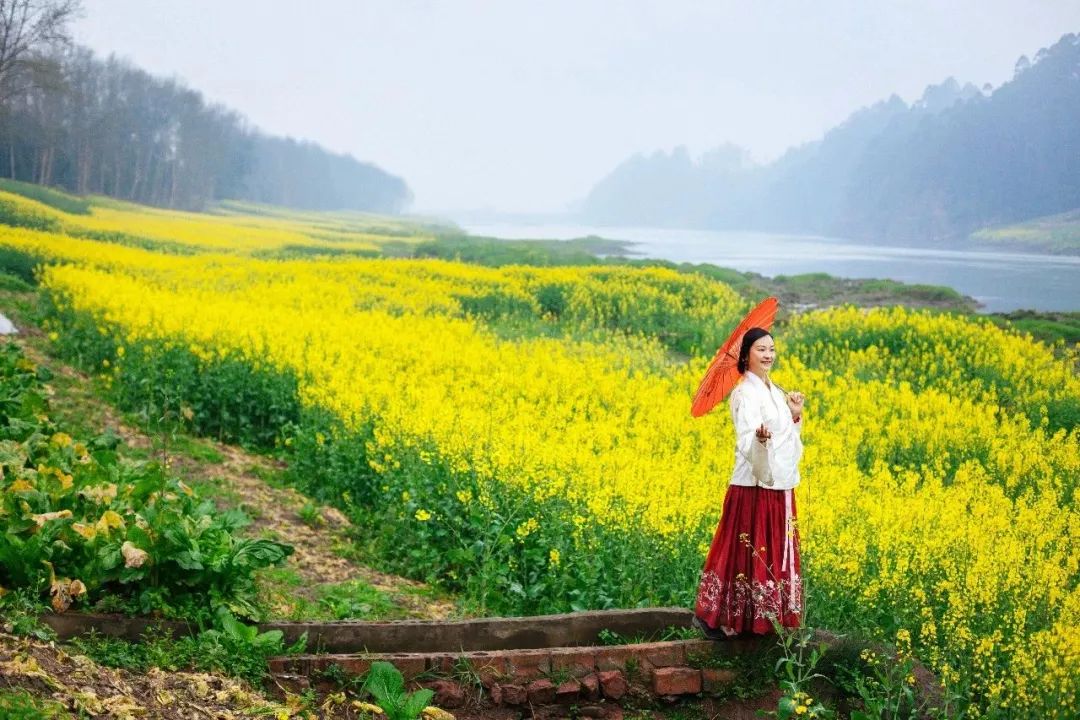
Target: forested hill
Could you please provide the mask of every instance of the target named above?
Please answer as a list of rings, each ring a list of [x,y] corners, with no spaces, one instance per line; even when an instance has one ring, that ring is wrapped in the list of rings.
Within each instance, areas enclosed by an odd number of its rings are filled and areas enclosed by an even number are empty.
[[[404,209],[413,197],[404,181],[371,164],[328,151],[315,144],[267,136],[251,126],[237,112],[207,101],[200,93],[175,80],[159,78],[115,57],[102,60],[85,48],[65,48],[39,54],[4,73],[0,96],[0,176],[55,186],[80,194],[102,194],[151,205],[198,210],[220,199],[248,200],[307,209],[349,209],[392,213]]]
[[[1080,208],[1080,37],[1071,33],[1030,59],[1021,57],[1012,80],[993,91],[949,80],[928,88],[920,100],[910,105],[896,96],[857,112],[818,141],[792,149],[771,165],[753,166],[740,149],[728,146],[694,161],[684,149],[628,159],[594,187],[583,205],[584,218],[590,222],[821,233],[883,242],[918,243],[966,237],[972,230]]]

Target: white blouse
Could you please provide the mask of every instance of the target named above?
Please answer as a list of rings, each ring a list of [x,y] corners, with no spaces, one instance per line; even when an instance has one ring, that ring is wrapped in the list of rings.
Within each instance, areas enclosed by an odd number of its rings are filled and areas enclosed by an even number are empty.
[[[767,385],[756,375],[748,371],[732,392],[729,402],[736,434],[735,465],[730,484],[748,486],[758,485],[775,490],[785,490],[795,488],[800,482],[798,465],[802,455],[801,424],[793,421],[783,392],[773,384]],[[763,423],[773,435],[764,445],[756,439],[756,429]]]

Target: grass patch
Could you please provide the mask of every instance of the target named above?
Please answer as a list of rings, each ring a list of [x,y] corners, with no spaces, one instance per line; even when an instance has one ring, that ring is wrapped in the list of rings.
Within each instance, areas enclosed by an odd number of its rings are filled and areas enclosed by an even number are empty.
[[[327,617],[336,620],[356,619],[361,620],[369,620],[403,618],[405,614],[392,600],[388,595],[361,580],[351,580],[341,583],[322,586],[317,589],[318,603],[325,611]]]
[[[996,245],[1029,251],[1033,250],[1061,254],[1080,254],[1080,208],[1068,212],[1037,218],[1021,223],[993,228],[988,228],[977,231],[970,236],[971,240],[982,245]]]
[[[629,243],[601,238],[596,236],[563,241],[555,240],[505,240],[487,237],[449,234],[441,236],[434,240],[417,244],[413,249],[413,256],[420,258],[437,258],[495,267],[514,265],[550,266],[555,265],[596,265],[606,262],[598,255],[613,255],[625,253]]]
[[[16,194],[36,201],[70,214],[86,215],[90,213],[91,202],[86,198],[76,196],[65,192],[41,185],[8,179],[0,179],[0,191]]]
[[[65,718],[72,717],[61,704],[54,701],[36,697],[26,690],[2,689],[0,693],[0,716],[9,720],[47,720],[53,718]]]
[[[257,686],[267,674],[266,660],[271,656],[302,652],[306,645],[306,636],[292,646],[285,647],[281,631],[258,632],[254,626],[247,626],[230,619],[224,621],[219,629],[205,630],[195,635],[175,638],[166,633],[150,629],[136,642],[103,636],[93,631],[88,635],[74,639],[70,642],[76,649],[101,665],[126,669],[142,673],[154,667],[169,671],[190,670],[221,673],[246,680]]]
[[[34,286],[22,278],[7,272],[0,272],[0,291],[22,293],[34,291]]]
[[[1022,310],[1007,313],[989,315],[990,320],[1001,326],[1011,326],[1023,332],[1029,333],[1037,339],[1052,344],[1060,341],[1068,345],[1080,345],[1080,312],[1040,312],[1029,310]]]

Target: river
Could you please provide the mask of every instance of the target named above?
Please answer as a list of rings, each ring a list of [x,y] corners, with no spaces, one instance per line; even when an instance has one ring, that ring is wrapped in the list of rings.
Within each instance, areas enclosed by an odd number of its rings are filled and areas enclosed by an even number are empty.
[[[592,235],[634,243],[629,249],[634,256],[665,259],[677,262],[706,263],[770,276],[822,272],[835,276],[854,278],[887,278],[904,282],[949,286],[981,303],[983,312],[1007,312],[1019,309],[1050,311],[1080,311],[1080,256],[1047,255],[1015,252],[878,246],[834,238],[760,233],[547,224],[465,224],[461,227],[471,234],[511,239],[570,239]]]

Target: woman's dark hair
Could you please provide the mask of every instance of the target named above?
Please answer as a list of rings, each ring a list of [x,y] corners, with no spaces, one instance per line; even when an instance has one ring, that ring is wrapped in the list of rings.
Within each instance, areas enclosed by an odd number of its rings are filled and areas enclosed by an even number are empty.
[[[763,337],[771,336],[771,332],[759,327],[752,327],[746,331],[742,339],[741,345],[738,358],[737,368],[739,373],[744,375],[747,370],[749,351],[756,341]]]

